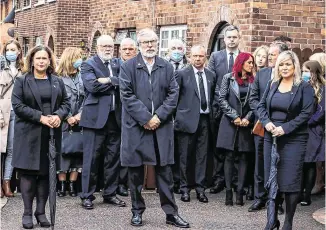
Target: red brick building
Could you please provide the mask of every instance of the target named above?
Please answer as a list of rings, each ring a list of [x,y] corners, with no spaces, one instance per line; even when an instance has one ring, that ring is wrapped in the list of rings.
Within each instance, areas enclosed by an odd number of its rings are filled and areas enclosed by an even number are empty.
[[[196,43],[200,43],[207,46],[208,53],[223,48],[223,28],[229,24],[238,25],[242,33],[241,49],[247,51],[253,51],[257,46],[270,43],[275,36],[286,35],[293,39],[292,48],[306,58],[313,52],[324,50],[325,40],[325,0],[136,0],[59,0],[16,0],[16,17],[15,21],[19,40],[27,49],[37,42],[41,42],[52,47],[57,55],[60,55],[64,48],[68,46],[87,46],[93,53],[95,48],[94,42],[100,34],[110,34],[115,38],[118,46],[120,40],[126,36],[135,37],[135,32],[146,27],[151,27],[156,30],[160,38],[160,55],[165,53],[168,40],[173,37],[184,38],[188,47]]]

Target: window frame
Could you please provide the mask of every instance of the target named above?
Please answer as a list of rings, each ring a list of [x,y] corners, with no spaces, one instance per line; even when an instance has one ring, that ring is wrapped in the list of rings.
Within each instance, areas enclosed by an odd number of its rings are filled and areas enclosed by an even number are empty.
[[[186,44],[187,36],[187,25],[185,24],[178,24],[180,25],[163,26],[162,25],[160,29],[159,44],[159,56],[164,58],[165,57],[168,50],[168,45],[167,43],[167,47],[162,47],[163,43],[163,40],[167,40],[168,42],[172,39],[177,38],[175,37],[172,38],[172,31],[179,31],[179,37],[176,39],[180,39],[183,40]],[[163,32],[168,32],[168,38],[162,40],[163,34]],[[183,38],[183,31],[185,31],[185,35]],[[164,56],[163,53],[163,52],[165,52]],[[181,38],[180,36],[181,34]]]

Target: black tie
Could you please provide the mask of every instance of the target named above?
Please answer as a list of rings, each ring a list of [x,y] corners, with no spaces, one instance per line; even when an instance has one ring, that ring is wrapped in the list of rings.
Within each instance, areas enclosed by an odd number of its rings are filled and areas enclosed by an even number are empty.
[[[109,67],[110,62],[109,61],[105,61],[104,64],[106,67],[106,68],[110,68]]]
[[[230,55],[229,60],[228,73],[231,73],[232,71],[233,66],[234,62],[233,53],[231,52],[228,54]]]
[[[177,61],[175,64],[175,70],[178,70],[179,64]]]
[[[202,72],[197,72],[197,73],[199,77],[199,84],[201,103],[201,109],[204,111],[206,111],[207,107],[207,102],[205,92],[204,84],[202,76]]]

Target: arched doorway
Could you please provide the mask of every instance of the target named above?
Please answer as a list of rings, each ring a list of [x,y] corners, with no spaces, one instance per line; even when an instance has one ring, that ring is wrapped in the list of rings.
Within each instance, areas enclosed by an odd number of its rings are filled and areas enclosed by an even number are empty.
[[[229,23],[225,21],[222,21],[218,23],[213,31],[212,35],[211,36],[211,41],[208,48],[210,54],[213,52],[221,50],[225,48],[224,37],[224,32]]]
[[[97,40],[101,35],[100,31],[96,31],[93,37],[91,49],[91,55],[94,55],[96,52],[96,42]]]
[[[52,53],[56,52],[54,50],[54,40],[52,34],[49,38],[48,43],[48,47],[54,52]]]

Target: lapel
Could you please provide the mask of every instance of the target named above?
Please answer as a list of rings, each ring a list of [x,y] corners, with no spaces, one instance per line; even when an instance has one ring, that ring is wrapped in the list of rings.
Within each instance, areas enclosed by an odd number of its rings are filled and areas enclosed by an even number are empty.
[[[50,80],[51,86],[51,104],[52,114],[54,111],[56,100],[58,95],[59,83],[58,79],[52,75],[51,75],[49,76],[48,76]]]
[[[189,65],[188,70],[187,68],[188,74],[188,75],[192,84],[196,94],[199,99],[200,99],[200,97],[197,83],[195,73],[192,65]]]
[[[223,59],[225,60],[224,63],[224,71],[225,69],[224,73],[228,73],[228,58],[226,49],[224,49],[223,52]]]
[[[40,109],[43,111],[43,106],[41,100],[41,99],[37,85],[34,77],[33,74],[28,73],[26,76],[27,81],[29,86]]]
[[[234,93],[240,102],[242,101],[240,99],[239,86],[234,77],[232,76],[230,79],[230,87],[231,89]]]
[[[268,114],[270,114],[270,106],[271,100],[276,91],[277,90],[280,83],[280,81],[274,83],[270,83],[272,84],[266,100],[266,107],[268,110]]]
[[[63,83],[64,81],[65,86],[69,87],[72,91],[77,92],[78,92],[78,88],[77,87],[71,78],[72,77],[66,76],[64,77],[62,77]],[[78,74],[76,77],[78,78]]]
[[[300,85],[296,86],[297,85],[293,85],[291,91],[291,97],[289,105],[287,109],[288,112],[291,105],[292,104],[295,97],[298,91],[298,89]]]
[[[137,69],[143,69],[148,75],[148,76],[150,75],[147,67],[140,53],[136,56],[137,63],[136,66]]]
[[[207,70],[207,68],[204,68],[204,69],[205,74],[207,83],[208,99],[210,104],[211,96],[211,91],[213,78],[212,80],[211,76]]]
[[[244,105],[247,103],[249,98],[252,85],[252,83],[249,83],[248,85],[248,89],[245,101]]]
[[[100,69],[104,76],[100,76],[103,77],[110,77],[110,73],[108,68],[107,68],[97,54],[96,56],[95,54],[94,59],[94,60],[98,67]]]

